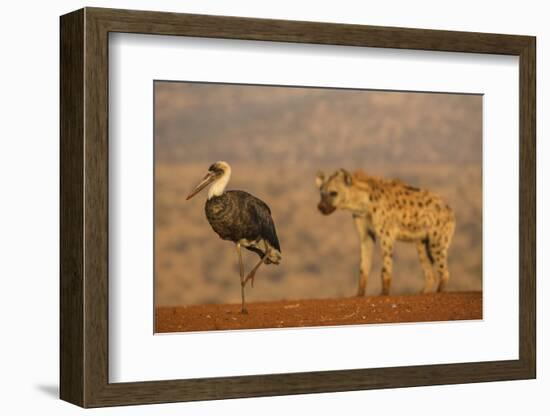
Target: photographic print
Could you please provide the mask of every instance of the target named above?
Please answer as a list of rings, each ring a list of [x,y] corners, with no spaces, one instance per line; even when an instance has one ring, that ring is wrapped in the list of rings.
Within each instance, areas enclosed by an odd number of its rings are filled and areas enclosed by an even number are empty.
[[[536,379],[536,37],[529,36],[158,12],[85,7],[60,17],[60,311],[59,397],[84,408],[500,381]],[[246,347],[245,360],[234,360]]]
[[[154,81],[155,333],[272,328],[327,326],[482,319],[482,94],[465,94],[188,82]]]

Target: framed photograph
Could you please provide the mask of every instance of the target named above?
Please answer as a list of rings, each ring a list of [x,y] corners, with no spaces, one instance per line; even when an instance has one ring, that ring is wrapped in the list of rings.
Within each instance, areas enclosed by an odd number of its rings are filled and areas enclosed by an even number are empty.
[[[61,16],[61,213],[60,398],[83,407],[92,407],[525,379],[536,377],[535,288],[535,113],[535,37],[91,8]]]

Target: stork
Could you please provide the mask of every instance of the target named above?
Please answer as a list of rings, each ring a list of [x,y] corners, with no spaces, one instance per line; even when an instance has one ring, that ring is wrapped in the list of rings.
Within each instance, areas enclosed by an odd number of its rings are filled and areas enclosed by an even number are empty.
[[[262,264],[279,264],[282,258],[281,251],[270,209],[266,203],[247,192],[236,190],[224,191],[231,176],[231,168],[227,162],[219,161],[210,166],[207,173],[202,180],[190,193],[186,199],[188,200],[205,188],[210,185],[205,206],[205,212],[208,222],[221,239],[231,241],[235,243],[239,261],[241,292],[241,313],[248,314],[245,302],[245,284],[250,280],[253,288],[255,274]],[[243,260],[241,251],[242,247],[257,254],[261,258],[245,278]]]

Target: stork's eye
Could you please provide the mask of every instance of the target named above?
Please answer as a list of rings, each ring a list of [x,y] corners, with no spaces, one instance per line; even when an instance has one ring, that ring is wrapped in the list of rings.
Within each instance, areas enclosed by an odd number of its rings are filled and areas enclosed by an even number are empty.
[[[334,191],[330,191],[329,194],[331,197],[336,197],[338,194],[338,192]]]

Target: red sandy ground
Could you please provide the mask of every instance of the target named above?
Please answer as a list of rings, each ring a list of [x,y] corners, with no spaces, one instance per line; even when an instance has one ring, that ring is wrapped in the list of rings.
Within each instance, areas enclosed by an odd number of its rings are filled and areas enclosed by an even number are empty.
[[[351,324],[413,322],[482,319],[482,292],[456,292],[449,293],[397,296],[378,296],[359,298],[350,298],[264,302],[251,303],[247,305],[249,314],[245,315],[240,313],[240,304],[204,305],[173,307],[158,307],[155,312],[156,332],[164,333],[169,332],[201,331],[239,329],[274,328],[316,326],[329,326]]]

